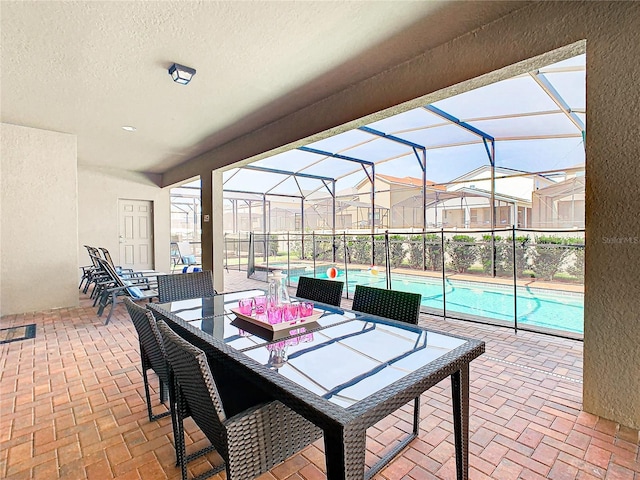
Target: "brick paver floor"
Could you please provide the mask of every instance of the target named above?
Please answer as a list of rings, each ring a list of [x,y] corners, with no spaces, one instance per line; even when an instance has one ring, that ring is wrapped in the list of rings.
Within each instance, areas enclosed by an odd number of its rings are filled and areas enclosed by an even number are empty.
[[[69,479],[177,479],[181,476],[175,464],[170,417],[150,423],[147,417],[136,333],[122,304],[117,306],[109,326],[104,326],[88,299],[81,294],[81,307],[7,316],[0,319],[0,328],[36,323],[36,338],[0,345],[0,478]],[[421,323],[432,328],[486,340],[487,352],[471,364],[470,431],[470,476],[471,480],[494,479],[615,479],[640,480],[639,431],[582,412],[582,344],[576,341],[465,322],[422,316]],[[388,479],[455,479],[455,464],[451,416],[450,383],[447,379],[422,395],[420,436],[377,476]],[[322,439],[261,477],[265,480],[290,478],[313,480],[325,477]],[[411,427],[411,409],[409,405],[368,430],[367,463],[371,463]],[[243,272],[226,273],[226,290],[237,290],[253,284]],[[193,423],[187,422],[188,450],[207,444],[205,438]],[[189,465],[189,474],[198,474],[220,460],[215,453]],[[151,373],[151,385],[157,389],[157,380]],[[155,393],[156,412],[162,410]]]

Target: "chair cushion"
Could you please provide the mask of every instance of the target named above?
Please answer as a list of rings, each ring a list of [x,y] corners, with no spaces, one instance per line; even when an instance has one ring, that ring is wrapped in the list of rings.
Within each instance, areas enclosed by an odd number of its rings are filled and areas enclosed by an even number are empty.
[[[140,298],[144,298],[145,296],[141,289],[137,287],[133,286],[130,286],[133,284],[129,281],[124,280],[126,281],[123,282],[129,287],[127,289],[129,293],[132,297],[140,299]]]
[[[186,266],[184,267],[183,268],[182,273],[188,273],[197,272],[201,272],[203,268],[191,266]]]
[[[195,255],[186,255],[182,257],[182,261],[184,264],[191,265],[196,263],[196,259]]]

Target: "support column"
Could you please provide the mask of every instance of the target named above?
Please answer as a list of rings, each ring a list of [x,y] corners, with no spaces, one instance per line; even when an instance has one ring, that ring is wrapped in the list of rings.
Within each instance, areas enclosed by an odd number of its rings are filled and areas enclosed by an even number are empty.
[[[210,172],[204,172],[200,174],[201,186],[201,229],[201,261],[203,270],[212,270],[212,226],[214,223],[212,216],[213,205],[212,207],[212,181]],[[209,220],[206,222],[207,216]]]
[[[212,208],[211,224],[208,227],[211,237],[211,250],[212,256],[211,269],[213,273],[214,283],[214,288],[219,292],[224,290],[224,249],[223,216],[224,209],[223,206],[223,176],[221,171],[217,170],[211,172],[210,179],[212,186],[211,202]]]

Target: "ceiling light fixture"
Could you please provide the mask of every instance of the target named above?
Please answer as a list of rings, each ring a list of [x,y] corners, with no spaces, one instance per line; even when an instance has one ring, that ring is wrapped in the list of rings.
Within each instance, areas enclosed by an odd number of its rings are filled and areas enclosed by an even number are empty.
[[[174,63],[168,70],[168,72],[171,76],[174,82],[184,85],[187,85],[195,74],[196,70],[195,69],[178,64]]]
[[[132,126],[125,125],[125,126],[120,127],[124,130],[130,132],[134,132],[136,131],[136,127]]]

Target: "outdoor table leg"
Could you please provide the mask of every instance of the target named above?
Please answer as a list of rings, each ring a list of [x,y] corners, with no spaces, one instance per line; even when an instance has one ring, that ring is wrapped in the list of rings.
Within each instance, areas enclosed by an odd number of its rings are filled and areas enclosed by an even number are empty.
[[[469,430],[469,364],[467,363],[458,371],[451,375],[454,430],[456,461],[457,480],[468,480],[469,455],[468,448]]]
[[[364,475],[366,440],[366,430],[360,429],[356,430],[347,426],[339,430],[324,431],[325,453],[328,480],[350,480],[363,479]]]

